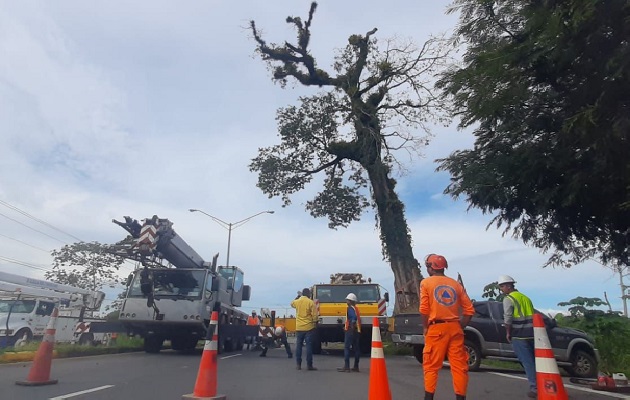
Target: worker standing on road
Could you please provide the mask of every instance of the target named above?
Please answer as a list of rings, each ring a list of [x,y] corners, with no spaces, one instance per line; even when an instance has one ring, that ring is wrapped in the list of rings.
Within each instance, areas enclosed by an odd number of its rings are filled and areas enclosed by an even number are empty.
[[[344,367],[336,369],[340,372],[360,372],[359,367],[360,351],[361,319],[359,311],[355,304],[358,302],[357,296],[353,293],[349,293],[346,298],[347,302],[346,319],[344,326]],[[352,369],[350,369],[350,349],[352,346],[354,353],[354,365]]]
[[[537,388],[535,362],[535,347],[533,321],[534,307],[530,299],[515,288],[515,281],[511,276],[505,275],[500,275],[498,282],[499,288],[505,295],[503,300],[504,316],[504,320],[507,341],[512,344],[514,352],[524,368],[529,382],[530,390],[527,397],[533,398],[537,398]]]
[[[297,369],[301,371],[302,355],[302,346],[306,343],[306,361],[308,370],[318,370],[313,365],[312,342],[314,333],[318,319],[318,314],[314,303],[310,296],[310,289],[304,288],[295,300],[291,301],[291,307],[296,308],[296,355]]]
[[[425,258],[425,264],[429,277],[422,280],[420,286],[420,305],[419,309],[421,316],[425,341],[423,353],[423,368],[424,374],[425,400],[433,400],[438,380],[438,373],[441,368],[446,354],[450,364],[454,390],[457,400],[466,400],[468,377],[467,353],[464,347],[464,334],[463,330],[470,321],[474,313],[474,308],[462,285],[455,280],[444,275],[444,270],[449,267],[446,260],[442,255],[430,254]],[[460,309],[462,315],[460,319]]]
[[[250,326],[260,326],[261,322],[257,315],[256,311],[252,309],[251,316],[248,317],[247,321],[247,325]],[[248,341],[247,349],[251,348],[250,347],[250,344],[254,346],[254,350],[261,349],[260,344],[259,337],[260,336],[256,335],[249,338]]]

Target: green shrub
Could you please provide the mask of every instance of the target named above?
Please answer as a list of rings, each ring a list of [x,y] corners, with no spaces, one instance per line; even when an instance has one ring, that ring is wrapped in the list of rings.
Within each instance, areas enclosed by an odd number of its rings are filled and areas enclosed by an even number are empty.
[[[605,312],[601,311],[588,311],[577,316],[564,316],[560,315],[556,317],[559,325],[570,327],[582,330],[589,334],[594,340],[601,357],[600,370],[607,373],[622,372],[627,375],[630,374],[630,320],[616,313]]]

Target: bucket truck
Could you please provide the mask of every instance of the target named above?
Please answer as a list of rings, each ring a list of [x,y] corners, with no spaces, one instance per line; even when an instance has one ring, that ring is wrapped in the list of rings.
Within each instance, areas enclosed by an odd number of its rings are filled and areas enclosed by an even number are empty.
[[[241,350],[246,337],[257,335],[256,327],[246,326],[247,314],[237,308],[250,297],[250,286],[244,284],[244,273],[240,268],[233,266],[217,266],[218,253],[211,262],[207,262],[174,231],[172,221],[154,216],[140,222],[129,217],[123,222],[112,220],[130,234],[125,244],[111,247],[115,254],[137,262],[139,266],[127,279],[127,290],[120,308],[118,325],[122,331],[132,336],[137,335],[143,337],[145,352],[159,353],[165,340],[169,340],[174,350],[189,351],[195,348],[199,340],[205,338],[212,311],[219,311],[219,351]]]
[[[62,343],[94,344],[107,341],[109,335],[91,332],[91,324],[101,319],[91,318],[91,311],[98,311],[105,297],[103,292],[89,290],[23,276],[0,272],[0,346],[19,346],[31,340],[41,338],[44,334],[54,308],[58,306],[59,312],[56,327],[55,341]]]

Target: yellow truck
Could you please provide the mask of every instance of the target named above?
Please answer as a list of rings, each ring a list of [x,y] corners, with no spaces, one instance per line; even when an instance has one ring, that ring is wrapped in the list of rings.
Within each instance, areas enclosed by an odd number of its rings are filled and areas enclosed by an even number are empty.
[[[313,341],[313,351],[316,355],[321,353],[322,343],[344,343],[344,334],[343,327],[345,323],[347,306],[346,297],[349,293],[354,293],[358,299],[357,305],[361,318],[361,352],[366,353],[370,351],[371,347],[373,318],[378,317],[382,338],[388,330],[389,322],[387,315],[387,304],[389,300],[389,294],[383,287],[376,283],[372,283],[370,278],[366,281],[360,273],[338,273],[330,275],[330,282],[313,285],[311,289],[312,296],[319,313],[319,321]]]

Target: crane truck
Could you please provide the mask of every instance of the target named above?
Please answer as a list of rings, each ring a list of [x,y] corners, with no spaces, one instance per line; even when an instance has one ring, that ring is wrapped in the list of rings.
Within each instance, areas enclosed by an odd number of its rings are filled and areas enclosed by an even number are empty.
[[[105,293],[78,288],[71,286],[8,273],[0,272],[0,347],[13,346],[18,347],[34,339],[40,339],[44,334],[54,308],[58,307],[59,313],[56,325],[55,341],[61,343],[77,343],[86,345],[106,342],[109,337],[104,333],[96,333],[91,331],[91,324],[101,320],[97,318],[92,318],[92,312],[99,310],[105,297]]]
[[[118,255],[137,262],[138,268],[127,278],[127,289],[119,311],[118,329],[132,336],[138,335],[144,339],[144,350],[149,353],[156,353],[160,351],[165,340],[169,340],[174,350],[189,351],[195,348],[199,340],[205,337],[212,311],[219,311],[219,351],[241,350],[246,337],[258,335],[257,327],[246,326],[248,314],[238,309],[244,301],[250,300],[251,287],[244,284],[244,272],[236,266],[217,266],[218,253],[211,262],[207,262],[176,233],[170,220],[155,216],[139,221],[126,216],[124,222],[112,221],[127,231],[130,235],[121,245],[112,246],[112,252]],[[112,325],[105,324],[99,329],[112,330]]]
[[[313,352],[317,354],[321,353],[322,343],[344,342],[344,334],[343,327],[345,323],[347,305],[346,296],[350,293],[354,293],[358,297],[357,307],[361,316],[361,335],[360,344],[362,353],[370,352],[373,317],[378,317],[381,334],[385,334],[388,328],[388,321],[386,313],[386,304],[389,300],[389,295],[387,291],[381,295],[381,286],[368,280],[366,281],[360,273],[338,273],[330,275],[330,282],[313,285],[311,289],[312,297],[316,305],[319,316],[319,322],[316,328],[316,335],[313,341]]]

